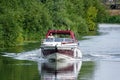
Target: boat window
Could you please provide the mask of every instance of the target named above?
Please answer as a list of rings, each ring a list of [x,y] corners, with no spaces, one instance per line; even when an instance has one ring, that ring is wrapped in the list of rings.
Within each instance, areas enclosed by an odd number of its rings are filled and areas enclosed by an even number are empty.
[[[74,40],[70,38],[65,38],[65,42],[74,42]]]
[[[74,42],[74,40],[70,38],[48,38],[43,41],[47,42]]]
[[[48,38],[44,40],[47,42],[53,42],[53,38]]]
[[[62,42],[63,40],[63,38],[55,38],[55,42]]]

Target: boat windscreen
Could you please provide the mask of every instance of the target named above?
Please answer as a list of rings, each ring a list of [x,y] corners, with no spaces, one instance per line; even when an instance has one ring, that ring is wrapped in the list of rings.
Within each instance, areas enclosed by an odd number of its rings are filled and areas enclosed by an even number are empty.
[[[74,42],[74,40],[70,38],[65,38],[65,42]]]
[[[43,41],[47,42],[74,42],[74,40],[70,38],[48,38]]]
[[[52,38],[48,38],[43,41],[47,42],[53,42],[55,40]]]
[[[63,42],[64,40],[64,38],[55,38],[55,42]]]

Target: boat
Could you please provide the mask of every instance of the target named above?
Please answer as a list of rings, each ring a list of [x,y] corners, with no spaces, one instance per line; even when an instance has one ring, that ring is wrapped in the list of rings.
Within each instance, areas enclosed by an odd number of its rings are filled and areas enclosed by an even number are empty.
[[[41,53],[43,54],[41,54],[43,58],[50,60],[68,60],[78,58],[82,58],[82,54],[80,50],[78,40],[76,40],[75,35],[71,30],[49,30],[46,35],[46,38],[42,41],[41,46]]]

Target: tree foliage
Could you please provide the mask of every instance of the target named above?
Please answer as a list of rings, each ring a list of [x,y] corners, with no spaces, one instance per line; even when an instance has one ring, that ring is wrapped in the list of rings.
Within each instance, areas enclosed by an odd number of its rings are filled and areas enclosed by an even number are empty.
[[[47,31],[47,30],[52,29],[70,29],[72,30],[78,35],[84,34],[89,32],[92,30],[96,30],[96,23],[102,21],[101,17],[106,15],[106,13],[104,13],[104,9],[100,3],[99,0],[1,0],[0,3],[0,48],[4,47],[15,46],[19,44],[23,44],[24,41],[36,41],[42,39]]]
[[[87,11],[87,15],[86,16],[87,20],[87,24],[90,26],[88,27],[90,31],[94,31],[96,26],[96,21],[97,13],[97,9],[94,7],[90,6]]]

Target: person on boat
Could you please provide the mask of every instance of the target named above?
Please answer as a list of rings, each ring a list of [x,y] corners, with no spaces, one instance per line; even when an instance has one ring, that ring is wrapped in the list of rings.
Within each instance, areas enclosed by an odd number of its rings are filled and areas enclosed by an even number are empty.
[[[51,32],[50,35],[49,34],[48,38],[54,38],[53,34]]]

